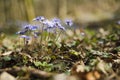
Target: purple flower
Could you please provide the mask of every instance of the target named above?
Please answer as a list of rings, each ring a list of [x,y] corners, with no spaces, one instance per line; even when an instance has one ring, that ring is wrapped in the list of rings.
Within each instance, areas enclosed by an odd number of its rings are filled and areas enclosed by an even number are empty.
[[[58,18],[53,18],[51,21],[54,23],[61,23],[61,20]]]
[[[62,26],[59,26],[59,29],[64,30],[66,29]]]
[[[54,18],[51,20],[54,25],[54,27],[59,26],[57,25],[61,24],[61,20],[57,18]]]
[[[22,35],[21,34],[20,38],[23,38],[27,40],[30,40],[30,36]]]
[[[24,30],[22,31],[18,31],[16,34],[22,35],[26,33],[27,31],[28,30]]]
[[[64,30],[66,29],[64,28],[60,23],[56,25],[59,29]]]
[[[73,24],[72,20],[68,19],[65,19],[65,24],[69,26],[72,26]]]
[[[52,21],[54,25],[55,28],[59,28],[61,30],[65,30],[65,29],[61,24],[61,20],[58,18],[53,18]]]
[[[31,26],[30,23],[29,25],[25,25],[24,28],[24,29],[29,30]]]
[[[28,24],[30,25],[25,25],[24,28],[26,30],[32,30],[33,31],[38,29],[38,26],[34,25],[32,25]]]
[[[53,28],[54,26],[54,25],[51,21],[47,20],[46,20],[42,23],[48,27],[46,28]]]
[[[38,26],[32,25],[34,26],[30,26],[30,30],[34,31],[38,29]]]
[[[39,16],[35,18],[34,17],[33,21],[44,21],[46,19],[42,16]]]

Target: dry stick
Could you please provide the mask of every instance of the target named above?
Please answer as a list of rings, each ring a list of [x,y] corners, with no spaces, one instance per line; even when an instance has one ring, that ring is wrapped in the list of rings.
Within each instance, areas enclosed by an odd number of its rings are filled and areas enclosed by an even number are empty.
[[[40,78],[42,77],[43,78],[48,78],[53,76],[55,74],[47,72],[36,69],[32,68],[24,67],[14,67],[12,68],[0,69],[0,73],[4,72],[5,71],[12,74],[16,74],[20,72],[21,71],[25,72],[26,73],[30,73],[30,75],[36,76]]]

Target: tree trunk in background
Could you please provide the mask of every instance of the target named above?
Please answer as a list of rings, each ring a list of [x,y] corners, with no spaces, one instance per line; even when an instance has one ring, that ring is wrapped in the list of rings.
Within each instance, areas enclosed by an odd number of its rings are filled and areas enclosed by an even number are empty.
[[[24,0],[25,6],[25,7],[27,14],[28,21],[31,21],[35,16],[33,5],[33,0]]]
[[[0,28],[2,24],[3,25],[4,22],[5,24],[5,13],[4,9],[5,11],[4,4],[4,0],[0,0]]]
[[[9,3],[11,3],[11,6],[7,7],[10,9],[10,14],[11,18],[10,19],[14,21],[19,20],[17,19],[21,20],[25,20],[27,19],[22,19],[23,14],[22,16],[21,11],[21,9],[20,4],[21,2],[17,1],[19,0],[10,0]],[[22,3],[22,4],[23,4],[24,3]]]
[[[43,8],[44,8],[43,13],[44,16],[48,18],[51,18],[56,16],[55,10],[56,12],[55,7],[56,9],[55,4],[55,0],[42,0]]]
[[[0,25],[2,25],[6,23],[12,23],[10,22],[14,23],[14,21],[18,21],[16,20],[21,21],[30,21],[35,17],[33,5],[33,0],[0,0]]]
[[[65,18],[67,15],[67,0],[58,0],[58,16],[61,18]]]
[[[4,8],[5,20],[5,22],[9,22],[10,21],[12,16],[10,14],[10,9],[11,5],[10,1],[4,0],[3,0]]]
[[[98,21],[106,19],[110,19],[114,17],[114,16],[119,17],[120,13],[119,8],[120,10],[120,0],[0,0],[0,26],[2,26],[7,23],[10,22],[15,23],[15,21],[30,21],[36,16],[44,16],[48,18],[58,17],[62,19],[69,17],[75,19],[80,21],[78,22],[86,22],[84,23],[91,21]]]

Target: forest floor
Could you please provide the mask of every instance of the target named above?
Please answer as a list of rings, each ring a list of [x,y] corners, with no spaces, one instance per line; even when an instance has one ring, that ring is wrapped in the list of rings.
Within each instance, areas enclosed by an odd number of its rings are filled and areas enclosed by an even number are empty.
[[[60,42],[49,42],[45,47],[35,43],[30,45],[24,46],[19,46],[19,41],[17,37],[16,39],[16,36],[11,38],[3,33],[0,34],[0,71],[1,75],[0,76],[0,80],[7,80],[9,76],[9,80],[60,80],[120,80],[120,25],[116,24],[112,24],[114,25],[109,25],[100,27],[96,29],[88,29],[90,28],[78,29],[74,30],[74,32],[70,31],[66,31],[67,35],[65,39]],[[7,78],[4,77],[7,76]]]

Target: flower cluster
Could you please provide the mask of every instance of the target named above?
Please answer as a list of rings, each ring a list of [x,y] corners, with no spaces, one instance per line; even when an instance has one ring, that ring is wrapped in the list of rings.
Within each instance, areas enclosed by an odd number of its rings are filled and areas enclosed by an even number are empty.
[[[34,25],[25,25],[22,30],[17,32],[16,34],[22,35],[20,36],[26,35],[26,37],[23,38],[29,37],[27,36],[31,34],[30,33],[30,32],[34,32],[34,35],[36,30],[37,32],[38,26]]]
[[[34,18],[32,22],[34,22],[32,23],[38,22],[38,24],[33,24],[35,25],[31,24],[25,25],[22,30],[17,32],[18,36],[19,34],[21,39],[22,38],[26,41],[31,40],[33,37],[36,38],[40,35],[41,40],[44,35],[44,33],[48,33],[46,34],[50,33],[48,34],[53,34],[57,36],[57,34],[61,31],[65,31],[65,27],[63,25],[65,24],[69,26],[72,26],[73,24],[72,20],[68,19],[65,20],[65,22],[63,22],[58,18],[54,18],[50,20],[49,20],[42,16],[41,16]],[[50,37],[50,35],[47,35],[47,37]]]

